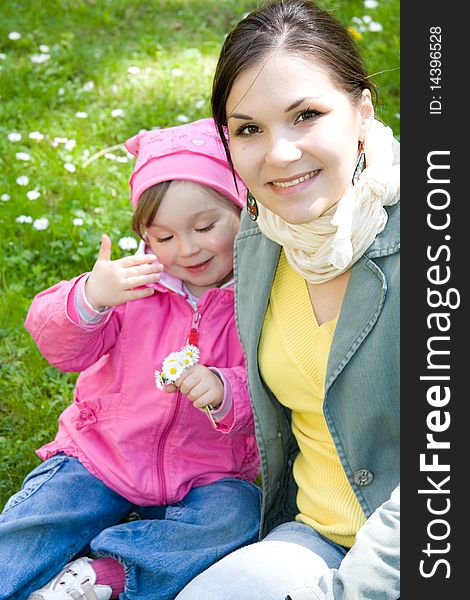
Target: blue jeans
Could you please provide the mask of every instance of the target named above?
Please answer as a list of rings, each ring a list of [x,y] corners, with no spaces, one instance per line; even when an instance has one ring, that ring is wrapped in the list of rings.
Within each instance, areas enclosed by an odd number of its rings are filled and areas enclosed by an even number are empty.
[[[0,600],[26,600],[30,593],[47,584],[72,558],[93,552],[97,556],[113,557],[120,561],[126,573],[125,591],[120,595],[120,600],[172,600],[187,583],[210,565],[235,549],[258,540],[260,509],[260,492],[256,485],[242,480],[227,478],[205,486],[193,488],[182,501],[169,506],[137,507],[113,491],[87,471],[77,459],[58,454],[41,464],[27,476],[20,491],[9,499],[0,516]],[[141,519],[122,522],[131,512],[137,512]]]
[[[344,547],[338,545],[322,536],[312,528],[300,522],[289,522],[276,527],[262,541],[240,549],[227,556],[198,576],[182,590],[175,600],[285,600],[287,594],[305,586],[317,587],[318,578],[332,568],[338,568],[347,551]]]

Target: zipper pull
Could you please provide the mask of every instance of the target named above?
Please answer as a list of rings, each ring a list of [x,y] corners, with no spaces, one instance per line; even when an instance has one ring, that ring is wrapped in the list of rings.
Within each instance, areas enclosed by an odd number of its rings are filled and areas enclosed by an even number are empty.
[[[199,334],[198,328],[199,326],[200,314],[196,311],[195,311],[192,318],[191,326],[188,337],[188,344],[198,346]]]

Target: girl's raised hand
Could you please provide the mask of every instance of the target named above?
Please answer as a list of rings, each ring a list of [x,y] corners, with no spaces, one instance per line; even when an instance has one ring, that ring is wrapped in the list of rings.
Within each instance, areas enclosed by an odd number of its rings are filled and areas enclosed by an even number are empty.
[[[154,294],[154,288],[141,287],[159,281],[163,266],[154,254],[142,254],[130,256],[115,260],[111,260],[111,240],[108,235],[103,234],[97,260],[85,284],[85,293],[89,303],[97,310],[110,306],[115,306],[128,301],[143,298]]]

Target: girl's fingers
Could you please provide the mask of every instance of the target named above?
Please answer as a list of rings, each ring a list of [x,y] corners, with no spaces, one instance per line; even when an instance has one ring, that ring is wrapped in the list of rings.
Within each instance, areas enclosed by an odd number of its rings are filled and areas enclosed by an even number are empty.
[[[101,240],[100,248],[98,255],[98,260],[111,260],[111,250],[112,244],[111,240],[107,234],[103,234]]]
[[[139,254],[125,257],[121,259],[121,264],[126,268],[145,264],[158,262],[157,257],[153,254]]]
[[[143,275],[132,277],[130,277],[125,280],[125,285],[127,290],[132,290],[141,286],[150,284],[158,282],[160,279],[160,273],[151,273],[147,275]]]

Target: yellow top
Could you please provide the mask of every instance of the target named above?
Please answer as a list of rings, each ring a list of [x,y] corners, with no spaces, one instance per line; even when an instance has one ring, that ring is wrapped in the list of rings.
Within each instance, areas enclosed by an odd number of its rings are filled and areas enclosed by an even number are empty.
[[[297,504],[299,511],[296,519],[311,526],[324,536],[346,547],[352,547],[358,529],[365,521],[365,517],[345,474],[323,414],[324,385],[328,358],[337,318],[318,326],[310,300],[305,280],[289,266],[283,251],[281,254],[260,339],[259,358],[261,376],[280,402],[292,410],[292,428],[300,450],[294,464],[294,477],[298,487]]]

